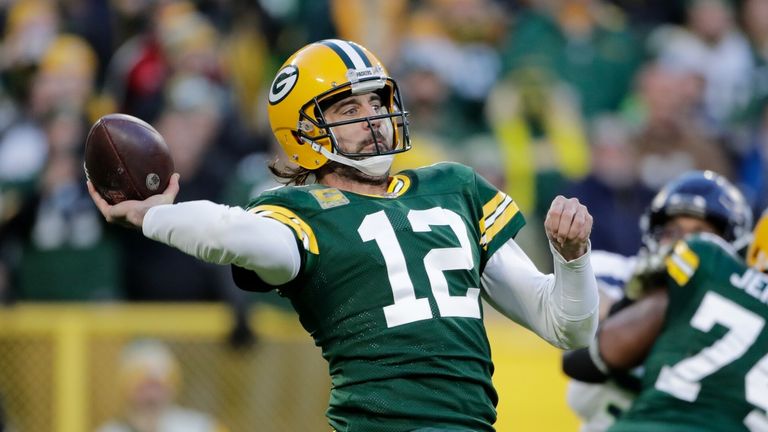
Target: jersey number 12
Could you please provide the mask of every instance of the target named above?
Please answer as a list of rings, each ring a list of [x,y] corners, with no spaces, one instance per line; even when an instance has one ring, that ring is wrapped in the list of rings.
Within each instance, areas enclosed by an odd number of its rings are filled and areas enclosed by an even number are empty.
[[[452,211],[438,207],[425,210],[409,210],[408,217],[413,232],[430,232],[432,226],[449,226],[459,241],[460,247],[440,248],[430,250],[425,256],[423,261],[434,300],[442,317],[458,317],[481,318],[479,299],[480,288],[469,287],[463,296],[450,296],[448,282],[443,272],[449,270],[470,270],[474,267],[471,245],[466,227],[459,215]],[[433,318],[428,298],[417,298],[413,283],[408,273],[405,256],[398,242],[394,229],[384,211],[379,211],[366,216],[357,231],[364,242],[375,241],[383,256],[394,300],[394,303],[383,308],[388,328],[421,320]]]

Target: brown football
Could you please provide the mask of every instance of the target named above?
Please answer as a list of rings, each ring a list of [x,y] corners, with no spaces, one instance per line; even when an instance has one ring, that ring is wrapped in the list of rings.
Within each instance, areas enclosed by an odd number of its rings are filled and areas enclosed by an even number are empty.
[[[174,164],[167,146],[162,136],[147,122],[127,114],[110,114],[102,117],[93,124],[86,138],[84,164],[86,175],[100,195],[112,205],[126,200],[143,200],[154,194],[162,193],[167,186],[174,171]]]

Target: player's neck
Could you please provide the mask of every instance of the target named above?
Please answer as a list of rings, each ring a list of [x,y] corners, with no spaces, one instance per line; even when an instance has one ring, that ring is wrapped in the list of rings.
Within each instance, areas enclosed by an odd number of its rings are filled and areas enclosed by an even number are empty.
[[[348,177],[339,175],[336,173],[329,173],[321,178],[318,182],[324,185],[342,190],[359,194],[383,196],[387,191],[389,181],[388,177],[379,182],[364,182],[357,179],[353,179]]]

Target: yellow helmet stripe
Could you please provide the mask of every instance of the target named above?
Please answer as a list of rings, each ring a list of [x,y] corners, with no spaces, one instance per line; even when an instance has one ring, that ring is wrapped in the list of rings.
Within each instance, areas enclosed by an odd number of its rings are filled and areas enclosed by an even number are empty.
[[[314,254],[319,254],[319,249],[317,240],[311,227],[293,212],[283,207],[274,205],[260,205],[247,210],[250,212],[260,216],[269,217],[276,220],[293,229],[306,250]]]

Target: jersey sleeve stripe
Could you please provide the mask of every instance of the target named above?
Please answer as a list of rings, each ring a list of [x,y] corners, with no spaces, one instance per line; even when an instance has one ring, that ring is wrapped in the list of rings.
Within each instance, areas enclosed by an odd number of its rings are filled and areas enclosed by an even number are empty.
[[[503,200],[490,216],[485,219],[485,223],[486,229],[490,229],[490,228],[495,222],[499,217],[501,215],[505,212],[510,205],[514,205],[513,201],[509,196],[505,196]]]
[[[674,250],[674,254],[678,256],[694,271],[698,268],[699,264],[699,258],[689,247],[685,242],[681,241],[675,246]]]
[[[492,218],[485,219],[485,233],[482,234],[482,238],[485,246],[492,241],[495,236],[510,222],[519,211],[519,209],[515,202],[511,200],[512,199],[508,197],[497,209],[499,213],[494,213]]]
[[[686,285],[695,271],[678,255],[670,255],[665,261],[667,271],[672,278],[676,281],[678,285],[682,286]]]
[[[493,214],[498,207],[503,201],[506,196],[503,192],[498,192],[494,197],[485,204],[484,204],[482,209],[483,213],[483,220],[487,219],[489,216]]]
[[[690,280],[690,276],[688,275],[670,259],[668,258],[666,262],[666,266],[668,274],[673,278],[678,285],[683,286]]]
[[[679,241],[675,246],[673,253],[665,260],[666,267],[669,274],[680,286],[685,286],[698,268],[699,264],[699,258],[688,246],[684,241]]]
[[[254,214],[274,219],[293,229],[306,250],[314,254],[319,254],[319,249],[317,240],[311,227],[294,213],[283,207],[272,205],[261,205],[247,210]]]

